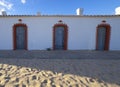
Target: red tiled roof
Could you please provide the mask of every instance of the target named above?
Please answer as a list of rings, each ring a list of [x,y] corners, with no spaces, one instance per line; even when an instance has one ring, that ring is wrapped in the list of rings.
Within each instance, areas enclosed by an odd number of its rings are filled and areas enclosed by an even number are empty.
[[[0,15],[0,17],[120,17],[120,15]]]

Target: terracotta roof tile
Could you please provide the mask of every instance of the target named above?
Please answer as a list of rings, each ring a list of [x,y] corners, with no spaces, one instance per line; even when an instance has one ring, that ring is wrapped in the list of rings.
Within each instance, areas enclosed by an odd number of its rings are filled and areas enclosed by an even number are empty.
[[[120,17],[120,15],[0,15],[0,17]]]

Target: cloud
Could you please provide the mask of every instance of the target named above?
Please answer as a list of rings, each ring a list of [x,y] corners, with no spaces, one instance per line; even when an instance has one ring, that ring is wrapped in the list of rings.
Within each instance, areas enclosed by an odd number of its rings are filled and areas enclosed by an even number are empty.
[[[120,7],[117,7],[115,10],[115,14],[118,15],[120,15]]]
[[[26,0],[21,0],[21,1],[24,5],[26,2]]]
[[[4,0],[0,0],[0,6],[9,10],[12,9],[13,5],[13,4]]]

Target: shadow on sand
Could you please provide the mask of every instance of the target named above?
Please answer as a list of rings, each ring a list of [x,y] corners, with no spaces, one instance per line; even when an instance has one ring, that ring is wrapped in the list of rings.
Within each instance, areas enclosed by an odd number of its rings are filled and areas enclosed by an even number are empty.
[[[94,79],[98,79],[98,82],[104,82],[112,84],[116,84],[120,86],[120,67],[119,69],[120,63],[120,53],[119,51],[113,52],[108,52],[90,51],[0,51],[0,64],[6,64],[18,66],[24,67],[28,67],[34,69],[42,70],[51,71],[55,73],[57,72],[57,73],[70,74],[79,76],[84,77],[88,77]]]

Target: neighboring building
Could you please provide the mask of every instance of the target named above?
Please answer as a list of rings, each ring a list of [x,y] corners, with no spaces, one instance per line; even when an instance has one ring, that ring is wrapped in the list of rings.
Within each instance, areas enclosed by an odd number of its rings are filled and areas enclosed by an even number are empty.
[[[67,50],[120,50],[120,15],[32,15],[1,15],[0,18],[0,50],[17,50],[21,49],[32,50],[45,50],[48,48],[50,48],[54,50],[62,50],[60,49]]]

